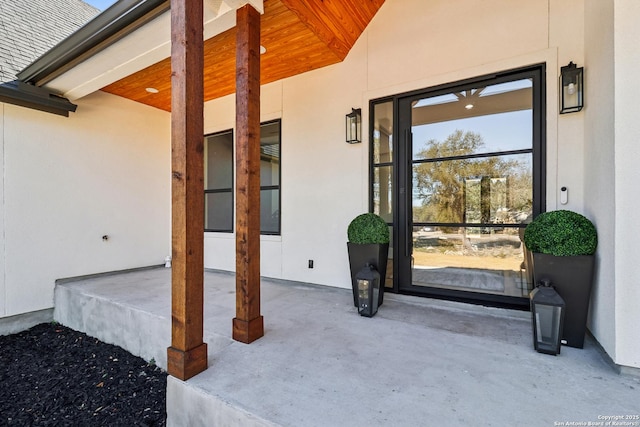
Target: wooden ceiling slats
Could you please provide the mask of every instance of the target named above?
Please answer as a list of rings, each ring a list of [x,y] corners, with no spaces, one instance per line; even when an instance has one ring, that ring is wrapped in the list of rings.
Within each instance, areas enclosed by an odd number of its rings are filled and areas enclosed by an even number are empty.
[[[334,21],[335,11],[331,12],[321,3],[322,7],[318,7],[316,0],[282,0],[285,5],[309,28],[342,60],[346,57],[353,44],[349,42],[349,35],[344,35],[338,19],[338,26]]]
[[[261,17],[261,45],[268,49],[261,57],[261,85],[339,62],[343,60],[385,0],[264,0],[264,13]],[[101,90],[168,111],[171,105],[171,70],[170,57],[107,86]],[[235,93],[235,45],[236,29],[233,28],[204,42],[204,102]],[[146,90],[149,86],[159,90],[158,94],[150,94]]]

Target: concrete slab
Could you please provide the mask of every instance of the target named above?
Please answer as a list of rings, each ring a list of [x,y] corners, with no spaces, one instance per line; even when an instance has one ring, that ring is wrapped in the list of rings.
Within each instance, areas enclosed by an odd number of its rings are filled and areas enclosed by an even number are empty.
[[[388,294],[376,317],[365,318],[358,315],[349,290],[262,279],[262,313],[265,319],[265,336],[249,345],[230,340],[231,320],[235,314],[235,280],[232,275],[207,272],[205,276],[205,334],[210,345],[208,370],[186,382],[171,378],[168,385],[168,425],[342,426],[475,425],[506,425],[549,426],[612,421],[605,417],[640,414],[640,378],[616,373],[593,339],[588,338],[583,350],[564,347],[559,356],[543,355],[533,351],[529,313]],[[65,324],[69,320],[93,332],[126,342],[122,346],[137,354],[165,354],[170,339],[168,330],[170,282],[170,270],[159,269],[57,285],[55,318]],[[147,323],[153,316],[160,318],[158,325]],[[84,295],[77,299],[68,297],[72,292]],[[640,420],[620,420],[634,423],[640,426]],[[104,332],[110,328],[120,332]]]
[[[8,317],[0,318],[0,335],[9,335],[20,332],[42,323],[47,323],[53,321],[53,309],[46,309]]]

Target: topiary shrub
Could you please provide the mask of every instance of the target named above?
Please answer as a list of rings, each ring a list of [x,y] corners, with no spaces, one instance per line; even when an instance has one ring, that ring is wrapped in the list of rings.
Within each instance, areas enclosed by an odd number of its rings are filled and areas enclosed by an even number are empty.
[[[348,226],[348,238],[349,242],[359,244],[382,244],[389,243],[389,232],[388,227],[384,220],[379,216],[373,213],[364,213],[354,218]]]
[[[558,256],[568,256],[591,255],[595,253],[597,245],[597,233],[594,225],[589,219],[575,212],[564,210],[557,210],[544,213],[539,215],[526,227],[523,238],[527,249],[533,252],[548,254]]]

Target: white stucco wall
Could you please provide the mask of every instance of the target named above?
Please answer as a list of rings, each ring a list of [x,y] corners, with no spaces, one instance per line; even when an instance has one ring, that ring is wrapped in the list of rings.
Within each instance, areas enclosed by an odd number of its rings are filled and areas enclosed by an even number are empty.
[[[637,41],[640,40],[640,29],[637,24],[640,17],[640,3],[634,0],[615,0],[613,18],[614,24],[614,87],[615,159],[615,303],[614,309],[616,336],[615,360],[618,364],[640,368],[640,339],[638,339],[638,325],[640,325],[640,312],[638,305],[640,298],[640,281],[637,270],[637,241],[640,234],[640,225],[637,220],[637,214],[640,210],[637,185],[640,180],[640,169],[637,164],[640,157],[640,123],[638,119],[638,110],[637,95],[640,91],[637,72],[640,67],[640,54]]]
[[[584,180],[587,190],[585,198],[586,215],[592,219],[598,231],[598,247],[596,255],[596,278],[593,289],[589,328],[612,358],[616,360],[616,337],[615,326],[616,282],[615,261],[616,257],[615,242],[615,215],[616,209],[615,190],[616,186],[615,169],[614,93],[613,2],[605,2],[598,0],[586,0],[585,5],[585,45],[589,47],[585,54],[585,124],[584,128],[585,146],[585,169]]]
[[[547,209],[570,209],[583,213],[595,221],[599,234],[597,273],[589,328],[617,364],[640,367],[640,342],[634,337],[634,325],[640,323],[640,313],[633,302],[640,300],[640,288],[635,284],[633,236],[640,235],[633,213],[639,209],[640,202],[633,196],[639,173],[634,163],[640,131],[634,112],[638,82],[633,73],[640,64],[635,41],[640,39],[640,30],[634,25],[640,13],[636,0],[529,0],[525,2],[498,0],[433,0],[387,0],[343,62],[261,87],[261,121],[282,119],[281,236],[262,236],[261,273],[265,276],[348,288],[350,284],[346,248],[346,228],[353,216],[368,210],[368,107],[373,99],[534,64],[546,63]],[[99,92],[78,101],[78,112],[65,118],[0,103],[0,160],[4,170],[0,182],[0,317],[52,307],[54,279],[162,263],[170,248],[170,117],[167,113]],[[583,112],[559,116],[557,101],[559,68],[570,61],[585,66],[586,106]],[[205,268],[235,270],[235,242],[233,233],[205,233]],[[235,98],[229,96],[205,103],[205,134],[235,127]],[[344,115],[353,108],[362,108],[364,143],[351,145],[344,143]],[[569,204],[559,204],[559,187],[569,187]],[[307,267],[309,258],[315,261],[313,270]]]
[[[640,234],[640,228],[634,218],[640,207],[636,189],[640,174],[637,167],[640,151],[637,142],[640,138],[640,125],[637,119],[637,104],[635,95],[640,89],[634,69],[640,65],[640,58],[635,41],[640,37],[637,21],[640,17],[640,4],[631,0],[618,0],[610,2],[587,0],[585,4],[585,71],[587,91],[585,101],[585,185],[587,189],[585,200],[586,212],[594,221],[598,230],[599,243],[597,253],[597,277],[593,294],[589,328],[616,364],[640,368],[640,342],[637,338],[637,326],[640,322],[640,314],[637,308],[640,295],[636,270],[635,241]]]
[[[278,237],[263,237],[261,253],[262,275],[342,287],[350,287],[346,245],[346,227],[355,215],[368,210],[368,103],[372,99],[482,75],[540,63],[547,63],[547,170],[547,209],[557,209],[558,186],[570,187],[570,203],[562,207],[581,211],[583,207],[582,113],[558,121],[557,106],[557,82],[560,63],[583,62],[584,9],[582,0],[536,0],[520,2],[462,0],[456,2],[412,0],[387,0],[342,63],[317,70],[262,87],[262,121],[282,117],[282,235]],[[232,234],[206,233],[205,264],[208,268],[235,269],[233,250],[235,243]],[[220,131],[234,126],[234,103],[233,96],[205,103],[205,132]],[[350,146],[344,142],[344,115],[353,108],[362,108],[364,142]],[[314,269],[308,269],[308,259],[314,259]]]
[[[640,6],[635,0],[530,0],[523,2],[499,0],[387,0],[343,62],[262,87],[261,121],[282,119],[281,236],[262,236],[261,273],[265,276],[348,288],[350,284],[346,248],[346,228],[353,216],[368,210],[368,107],[372,99],[539,63],[546,63],[547,209],[573,209],[593,219],[599,231],[596,280],[589,328],[617,364],[640,367],[640,341],[635,338],[635,325],[640,323],[640,292],[634,269],[634,242],[640,231],[633,214],[640,209],[634,190],[640,174],[635,162],[639,155],[640,125],[635,117],[638,81],[634,73],[640,64],[638,51]],[[0,317],[49,308],[53,303],[53,283],[59,278],[159,264],[170,251],[170,114],[100,92],[79,100],[78,112],[66,118],[0,103],[0,251]],[[571,61],[585,66],[586,106],[583,112],[559,116],[557,101],[559,68]],[[232,233],[205,233],[205,268],[235,270],[235,241]],[[205,134],[236,127],[234,95],[205,103]],[[353,108],[362,108],[364,143],[351,145],[344,143],[344,115]],[[559,187],[569,187],[569,204],[559,205]],[[306,267],[309,259],[314,259],[314,269]]]
[[[2,212],[4,216],[4,258],[4,287],[0,302],[3,317],[53,307],[54,281],[60,278],[160,264],[170,252],[170,117],[165,112],[114,96],[99,92],[78,101],[78,111],[67,118],[11,105],[3,105],[0,118],[3,122],[2,140],[4,159],[4,201]],[[109,235],[108,241],[103,241],[102,235]]]

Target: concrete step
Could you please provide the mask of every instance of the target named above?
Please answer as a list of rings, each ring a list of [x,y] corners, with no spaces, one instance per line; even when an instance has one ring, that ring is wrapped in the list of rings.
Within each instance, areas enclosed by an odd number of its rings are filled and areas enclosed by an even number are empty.
[[[108,343],[117,345],[148,361],[152,361],[166,370],[167,364],[167,349],[170,345],[171,333],[171,278],[170,269],[154,268],[115,274],[109,274],[57,281],[55,289],[55,299],[54,320]],[[208,345],[210,354],[215,354],[231,343],[230,328],[216,327],[215,318],[206,324],[213,325],[205,329],[204,339]],[[220,276],[233,284],[233,275],[228,277]]]
[[[119,346],[134,354],[167,370],[167,348],[171,343],[171,298],[171,278],[170,269],[158,268],[114,274],[99,275],[58,281],[55,288],[55,299],[54,320],[73,329],[84,332],[104,342]],[[223,398],[204,392],[198,388],[172,377],[168,377],[167,396],[167,426],[201,426],[214,425],[271,426],[275,425],[231,404]],[[230,295],[235,303],[235,277],[229,274],[216,274],[216,287],[209,286],[207,297],[208,308],[205,312],[205,323],[204,340],[207,344],[210,366],[217,355],[234,342],[231,338],[231,320],[234,313],[219,306],[227,303]]]

